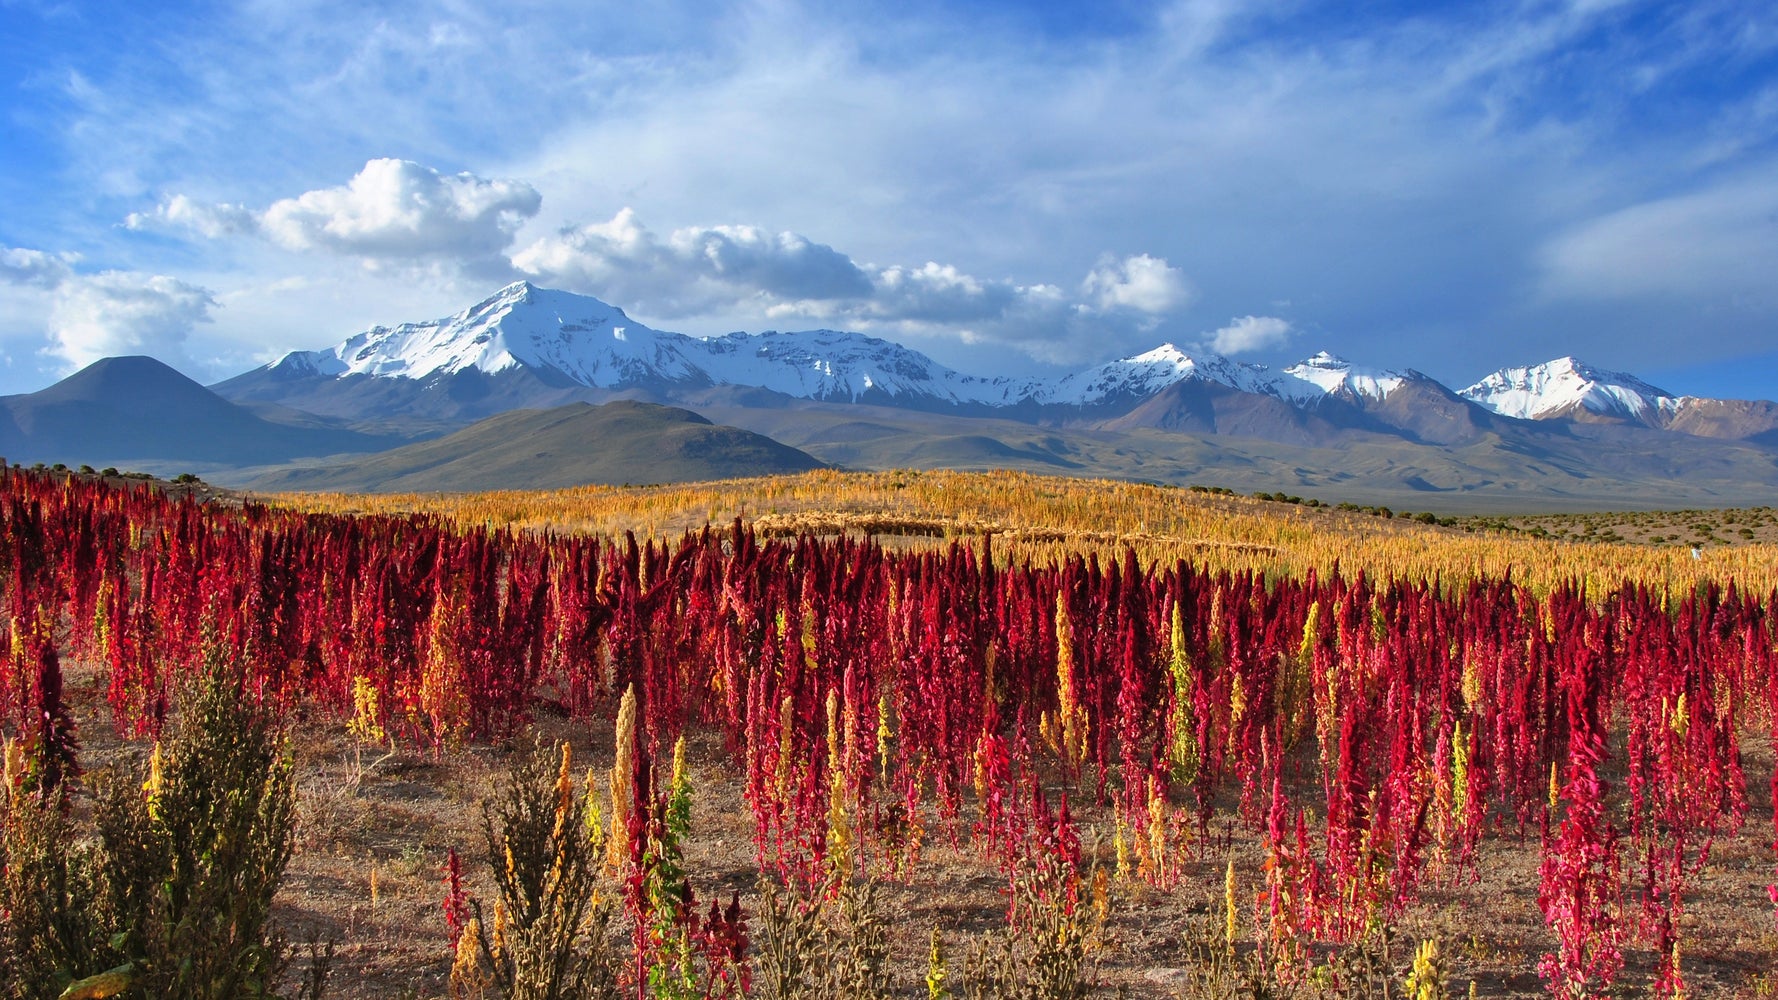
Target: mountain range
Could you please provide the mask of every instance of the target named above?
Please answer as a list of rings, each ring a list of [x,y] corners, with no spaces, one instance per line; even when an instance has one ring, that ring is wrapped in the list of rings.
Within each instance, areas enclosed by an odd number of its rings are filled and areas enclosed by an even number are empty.
[[[513,408],[517,402],[549,404],[606,392],[689,400],[711,389],[761,390],[790,399],[868,405],[1057,423],[1125,416],[1176,386],[1203,386],[1272,400],[1308,413],[1343,404],[1395,429],[1414,432],[1412,410],[1443,400],[1446,423],[1470,403],[1495,416],[1634,424],[1712,437],[1746,438],[1778,428],[1778,404],[1676,396],[1630,375],[1597,369],[1571,358],[1499,371],[1456,391],[1417,371],[1362,368],[1324,351],[1278,371],[1205,352],[1189,353],[1172,344],[1056,377],[979,376],[957,372],[910,348],[875,337],[828,329],[699,337],[655,330],[596,298],[515,283],[453,317],[363,331],[324,351],[299,351],[215,386],[221,395],[239,401],[276,402],[358,420],[370,414],[454,423]],[[1149,420],[1178,421],[1150,406]],[[1358,419],[1329,412],[1336,424]]]
[[[1564,358],[1531,367],[1503,369],[1457,390],[1417,371],[1361,367],[1324,352],[1278,370],[1170,345],[1055,377],[980,376],[957,372],[908,347],[862,334],[829,330],[696,337],[652,329],[598,299],[517,282],[450,318],[365,330],[325,350],[297,352],[211,387],[216,415],[200,419],[279,442],[246,459],[220,445],[155,459],[212,462],[217,476],[295,485],[322,480],[320,455],[382,452],[395,443],[433,439],[431,467],[450,469],[438,449],[462,452],[521,432],[515,424],[485,436],[456,434],[471,424],[512,412],[626,400],[682,408],[735,430],[768,436],[805,452],[803,460],[854,466],[1015,467],[1357,497],[1444,496],[1445,505],[1748,502],[1778,486],[1778,403],[1676,396],[1636,378]],[[91,377],[88,370],[43,392],[0,399],[0,448],[27,455],[59,445],[66,461],[95,426],[46,437],[48,407]],[[356,462],[352,488],[464,488],[442,471],[421,487],[393,464]],[[668,476],[608,467],[628,482],[735,473],[727,466],[680,465]],[[487,474],[532,486],[540,473],[513,468]],[[105,443],[108,456],[148,447],[133,441]],[[188,405],[176,423],[191,433],[198,413]],[[271,468],[294,460],[311,470],[300,475]],[[748,440],[761,461],[771,450]]]

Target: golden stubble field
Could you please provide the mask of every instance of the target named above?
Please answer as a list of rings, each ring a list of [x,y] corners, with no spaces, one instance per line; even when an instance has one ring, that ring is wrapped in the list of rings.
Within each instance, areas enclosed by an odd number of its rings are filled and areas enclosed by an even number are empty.
[[[1040,564],[1090,552],[1104,561],[1131,547],[1146,565],[1183,560],[1216,569],[1251,570],[1271,576],[1340,572],[1456,584],[1471,578],[1507,576],[1540,589],[1580,579],[1592,590],[1616,588],[1624,579],[1679,592],[1710,580],[1765,594],[1778,585],[1778,532],[1766,510],[1461,518],[1447,528],[1410,518],[1147,484],[998,472],[897,471],[856,473],[823,471],[794,476],[669,486],[587,487],[556,491],[470,494],[291,494],[254,498],[307,510],[341,512],[433,512],[465,522],[540,531],[589,533],[669,540],[708,524],[722,527],[740,517],[765,535],[834,534],[872,535],[885,543],[919,548],[989,540],[999,560]],[[1699,524],[1712,525],[1713,542],[1668,524]]]

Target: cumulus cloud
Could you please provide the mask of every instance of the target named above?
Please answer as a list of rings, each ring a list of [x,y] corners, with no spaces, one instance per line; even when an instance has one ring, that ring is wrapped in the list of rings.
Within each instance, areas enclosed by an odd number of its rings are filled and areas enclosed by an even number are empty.
[[[211,238],[254,233],[290,250],[328,252],[359,259],[369,266],[446,263],[505,272],[507,252],[519,227],[541,209],[541,194],[527,182],[504,179],[485,179],[465,172],[450,176],[413,161],[384,158],[371,160],[346,184],[276,201],[261,213],[233,204],[203,204],[183,195],[170,196],[151,212],[131,214],[124,223],[129,229],[180,228]]]
[[[166,276],[116,271],[70,277],[57,287],[49,318],[50,344],[46,352],[67,362],[70,367],[81,367],[107,356],[146,354],[166,360],[183,356],[183,345],[194,324],[209,321],[215,298],[208,289]]]
[[[798,234],[738,225],[681,228],[662,238],[645,226],[627,207],[607,221],[572,227],[537,241],[512,256],[513,267],[537,280],[604,297],[637,311],[668,317],[749,308],[775,319],[844,323],[916,334],[947,331],[971,342],[989,340],[1016,343],[1036,356],[1056,357],[1058,345],[1127,326],[1144,327],[1190,301],[1190,286],[1183,273],[1163,259],[1144,255],[1102,260],[1081,283],[1079,297],[1071,297],[1057,285],[982,278],[951,264],[929,261],[919,266],[862,264],[841,251]]]
[[[72,255],[57,255],[38,250],[18,248],[0,248],[0,278],[9,284],[49,288],[54,288],[72,275],[72,264],[78,259]]]
[[[868,278],[851,259],[828,246],[789,232],[771,234],[750,225],[677,229],[668,242],[675,254],[701,263],[710,277],[737,284],[751,285],[771,295],[797,299],[826,299],[850,297],[865,293],[871,287]]]
[[[467,173],[448,176],[410,160],[372,159],[346,186],[312,191],[271,204],[259,221],[269,238],[295,250],[322,249],[372,260],[428,258],[483,260],[501,254],[510,244],[517,228],[541,208],[541,197],[535,188],[521,181],[483,179]]]
[[[126,228],[133,230],[168,229],[185,229],[212,239],[233,235],[255,233],[259,227],[259,220],[253,212],[243,206],[225,203],[204,204],[179,193],[167,198],[151,212],[129,214],[125,221]]]
[[[1142,254],[1118,260],[1107,257],[1087,276],[1082,286],[1083,294],[1102,311],[1124,309],[1154,315],[1164,314],[1184,306],[1191,299],[1191,288],[1182,271],[1169,265],[1166,260]]]
[[[996,342],[1013,345],[1033,357],[1052,362],[1069,363],[1097,358],[1109,350],[1123,350],[1130,335],[1147,331],[1190,300],[1189,285],[1182,272],[1162,259],[1141,255],[1118,260],[1104,259],[1081,283],[1078,297],[1051,283],[1022,284],[1008,280],[979,278],[950,265],[929,262],[918,268],[896,266],[870,268],[874,286],[869,299],[839,304],[838,318],[868,326],[880,325],[909,334],[954,333],[968,343]]]
[[[1021,289],[1007,282],[985,281],[962,272],[954,266],[928,262],[919,268],[889,267],[881,269],[875,276],[872,300],[864,306],[863,312],[876,319],[916,321],[935,323],[966,323],[983,321],[1001,316],[1016,302]]]
[[[1282,346],[1294,330],[1289,322],[1278,317],[1248,315],[1234,318],[1229,324],[1207,335],[1203,342],[1204,346],[1218,354],[1232,355]]]
[[[216,300],[211,290],[168,276],[116,270],[85,275],[73,269],[78,256],[18,248],[0,248],[0,279],[11,285],[40,288],[49,306],[45,323],[50,337],[44,353],[65,363],[70,370],[111,355],[150,354],[163,360],[182,359],[184,343],[195,324],[208,321]]]
[[[512,266],[541,280],[566,284],[665,315],[685,314],[741,298],[763,296],[774,302],[828,300],[869,295],[872,281],[850,258],[828,246],[789,232],[772,233],[750,225],[678,228],[664,240],[642,225],[627,207],[608,221],[571,228],[537,241],[513,256]]]

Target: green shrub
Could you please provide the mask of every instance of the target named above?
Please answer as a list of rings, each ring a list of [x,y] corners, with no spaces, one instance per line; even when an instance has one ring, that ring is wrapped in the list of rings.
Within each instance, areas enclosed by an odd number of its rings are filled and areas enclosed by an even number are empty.
[[[93,837],[62,814],[55,801],[10,790],[0,828],[0,853],[5,862],[0,934],[7,956],[0,960],[0,995],[20,1000],[75,995],[198,999],[275,998],[291,952],[270,921],[270,908],[293,847],[295,792],[292,764],[270,715],[242,688],[241,673],[212,649],[199,679],[181,695],[171,728],[149,762],[121,763],[98,781]],[[326,956],[318,951],[297,997],[319,997],[326,974]]]
[[[102,962],[116,959],[105,943],[106,920],[91,904],[101,895],[89,853],[69,849],[78,833],[55,797],[27,794],[19,775],[11,774],[0,790],[0,996],[20,999],[57,997],[76,976],[75,970],[85,971],[95,956]]]
[[[873,881],[841,883],[831,897],[822,891],[809,896],[762,878],[760,888],[758,953],[755,962],[766,996],[778,1000],[882,1000],[892,995],[886,923],[879,913]]]
[[[485,853],[498,890],[493,914],[484,913],[480,900],[470,901],[475,917],[465,931],[452,974],[453,988],[461,995],[477,995],[487,980],[512,1000],[575,1000],[618,997],[619,962],[606,933],[613,912],[610,904],[599,900],[596,890],[605,843],[595,814],[590,818],[587,795],[576,791],[569,747],[564,742],[557,755],[541,745],[521,759],[495,801],[483,807]]]
[[[1040,858],[1030,871],[1020,873],[1013,882],[1013,909],[1020,917],[1002,931],[986,933],[971,949],[964,979],[964,996],[971,1000],[1084,1000],[1094,992],[1093,973],[1090,963],[1090,942],[1098,933],[1102,916],[1089,913],[1084,903],[1071,903],[1065,886],[1070,875],[1056,858]]]

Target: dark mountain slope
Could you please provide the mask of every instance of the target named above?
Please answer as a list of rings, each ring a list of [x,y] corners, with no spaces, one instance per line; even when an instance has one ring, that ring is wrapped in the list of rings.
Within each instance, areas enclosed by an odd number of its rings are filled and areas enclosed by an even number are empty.
[[[287,470],[264,475],[246,484],[255,490],[298,490],[415,492],[561,488],[587,484],[686,482],[807,471],[823,464],[802,452],[754,432],[714,424],[690,411],[631,401],[618,401],[597,406],[581,402],[547,410],[516,410],[481,421],[451,435],[328,467]]]
[[[380,422],[396,430],[414,435],[459,429],[475,421],[516,409],[548,409],[577,402],[597,403],[636,394],[589,388],[554,377],[547,370],[515,369],[490,374],[475,369],[414,379],[350,375],[338,378],[318,376],[292,365],[252,370],[212,386],[217,394],[244,405],[280,405],[335,419],[359,422]]]
[[[0,397],[0,453],[11,461],[104,465],[153,460],[234,465],[384,449],[407,440],[391,435],[365,434],[299,414],[299,423],[277,423],[221,397],[163,363],[148,357],[105,358],[37,393]]]

